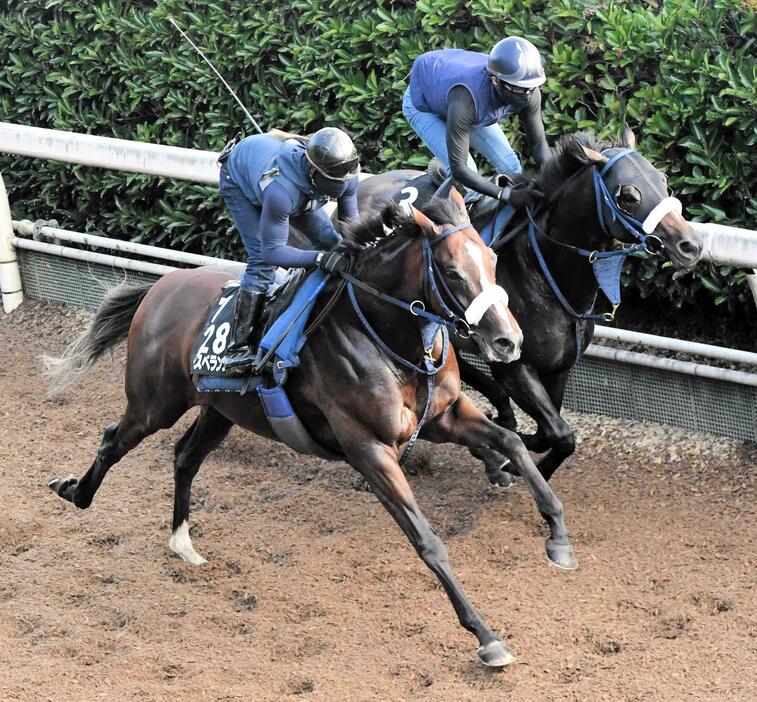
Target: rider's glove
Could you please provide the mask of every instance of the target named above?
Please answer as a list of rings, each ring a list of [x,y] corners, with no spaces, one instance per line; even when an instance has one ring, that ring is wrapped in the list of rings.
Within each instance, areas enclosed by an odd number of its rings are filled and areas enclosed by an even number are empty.
[[[533,187],[521,188],[514,188],[507,186],[500,191],[499,196],[500,201],[508,203],[517,208],[521,208],[538,204],[545,197],[543,192]]]
[[[350,259],[342,253],[335,251],[319,252],[316,258],[315,263],[317,267],[329,274],[340,273],[344,273],[348,272],[350,265]]]

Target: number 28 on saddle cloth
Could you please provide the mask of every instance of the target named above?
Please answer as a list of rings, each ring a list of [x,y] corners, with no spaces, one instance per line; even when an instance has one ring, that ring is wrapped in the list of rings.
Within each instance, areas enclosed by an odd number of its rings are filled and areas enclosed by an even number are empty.
[[[295,274],[283,281],[277,281],[272,287],[273,293],[267,301],[264,322],[266,330],[260,343],[258,354],[259,359],[265,352],[272,352],[274,376],[277,385],[283,385],[285,380],[284,370],[299,365],[298,353],[306,341],[303,331],[315,301],[326,283],[326,276],[322,271],[314,270],[304,276]],[[223,388],[203,380],[210,378],[231,378],[224,368],[223,360],[229,343],[236,298],[239,288],[239,281],[230,281],[222,289],[218,298],[209,311],[205,323],[192,348],[190,365],[195,384],[200,391],[240,391],[244,386],[255,387],[249,381],[249,377],[242,377],[239,383],[225,384]]]
[[[282,442],[297,451],[329,459],[339,458],[316,442],[310,435],[295,413],[283,387],[288,369],[299,365],[298,353],[306,341],[304,329],[316,300],[328,280],[322,271],[316,269],[304,276],[296,276],[278,290],[267,306],[268,327],[260,343],[258,359],[271,354],[275,387],[267,387],[271,380],[263,375],[228,376],[223,373],[223,358],[228,344],[236,297],[239,289],[238,280],[225,285],[219,297],[210,310],[205,323],[192,349],[191,372],[196,388],[201,392],[233,392],[244,394],[251,389],[256,389],[272,428]]]

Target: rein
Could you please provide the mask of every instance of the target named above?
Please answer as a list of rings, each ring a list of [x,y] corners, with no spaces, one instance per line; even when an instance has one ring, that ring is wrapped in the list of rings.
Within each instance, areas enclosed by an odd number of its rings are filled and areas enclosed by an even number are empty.
[[[423,302],[419,299],[408,303],[367,284],[348,273],[339,273],[346,282],[348,295],[355,313],[370,337],[383,352],[393,360],[406,368],[427,378],[427,397],[423,413],[414,430],[399,460],[401,466],[409,458],[422,428],[427,420],[433,399],[435,376],[446,364],[449,347],[449,331],[464,337],[470,336],[470,327],[465,317],[466,311],[449,289],[448,285],[433,257],[432,248],[451,235],[468,227],[470,223],[466,222],[437,235],[432,241],[425,237],[422,241],[424,265],[424,288],[432,291],[445,317],[427,311]],[[369,322],[359,304],[355,292],[356,287],[419,318],[419,329],[424,354],[420,364],[416,364],[393,351],[380,336]],[[440,330],[442,335],[442,352],[437,362],[433,357],[433,346]],[[445,301],[439,291],[439,282],[447,295],[449,300],[463,315],[456,314]]]
[[[658,237],[651,235],[660,221],[669,211],[681,212],[681,203],[674,197],[663,198],[642,223],[620,208],[608,190],[604,177],[613,165],[621,159],[637,152],[632,149],[623,149],[609,158],[600,171],[592,164],[597,219],[604,235],[610,238],[615,238],[608,230],[606,212],[613,222],[617,221],[638,241],[634,245],[611,251],[589,250],[552,239],[537,226],[532,209],[527,206],[529,240],[540,268],[551,289],[565,311],[575,320],[576,342],[576,361],[581,357],[582,345],[580,324],[581,320],[612,321],[620,304],[620,277],[623,264],[627,256],[637,252],[643,252],[658,256],[662,245]],[[537,233],[552,243],[569,250],[587,259],[592,265],[597,282],[612,306],[612,311],[603,313],[595,313],[597,298],[596,294],[590,307],[585,312],[576,312],[560,289],[547,264],[537,238]],[[568,180],[564,182],[542,215],[546,217],[562,195],[567,185],[583,171],[579,171]]]

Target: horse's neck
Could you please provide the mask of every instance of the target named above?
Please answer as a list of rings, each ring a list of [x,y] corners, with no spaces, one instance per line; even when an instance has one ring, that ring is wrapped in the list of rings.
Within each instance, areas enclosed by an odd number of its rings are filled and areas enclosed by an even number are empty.
[[[591,265],[587,258],[570,249],[551,242],[558,242],[591,251],[604,251],[610,248],[611,242],[602,231],[597,215],[591,170],[587,169],[586,175],[580,178],[565,191],[546,218],[537,221],[541,230],[547,236],[537,236],[545,262],[560,289],[577,312],[583,312],[590,306],[597,292],[597,285]],[[520,246],[528,246],[528,236],[521,236]]]
[[[417,242],[407,239],[363,251],[359,257],[354,275],[363,282],[387,294],[409,303],[419,299],[429,305],[424,299],[422,254]],[[369,323],[391,349],[411,360],[417,357],[422,351],[417,321],[406,311],[371,294],[354,288],[361,309]]]

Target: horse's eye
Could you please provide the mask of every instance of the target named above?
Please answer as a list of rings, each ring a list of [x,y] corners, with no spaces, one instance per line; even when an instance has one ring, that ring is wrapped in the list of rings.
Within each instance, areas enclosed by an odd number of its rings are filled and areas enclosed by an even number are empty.
[[[459,282],[463,280],[463,277],[459,274],[457,270],[453,268],[446,268],[445,271],[445,276],[449,282]]]
[[[628,210],[638,207],[642,200],[641,194],[638,188],[632,185],[623,185],[620,189],[617,199],[618,204],[624,209]]]

